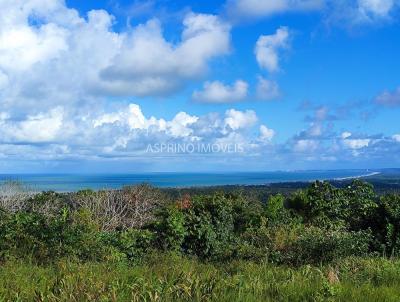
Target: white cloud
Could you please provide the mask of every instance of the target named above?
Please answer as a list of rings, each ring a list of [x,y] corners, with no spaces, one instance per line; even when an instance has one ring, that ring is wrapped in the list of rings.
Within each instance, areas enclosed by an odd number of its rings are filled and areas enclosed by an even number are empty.
[[[167,121],[162,118],[158,119],[153,116],[147,119],[142,112],[141,108],[136,104],[131,104],[126,108],[122,108],[120,111],[104,114],[94,119],[92,123],[94,128],[105,126],[111,126],[117,129],[119,128],[124,129],[125,134],[135,134],[140,130],[146,130],[147,135],[150,130],[158,132],[162,132],[168,137],[170,136],[176,138],[190,136],[194,131],[189,127],[198,121],[199,117],[190,115],[185,112],[178,112],[172,120]],[[125,136],[119,139],[124,142],[127,138]]]
[[[165,130],[166,126],[166,122],[162,119],[158,120],[153,117],[146,119],[142,112],[140,107],[136,104],[130,104],[127,110],[122,110],[118,112],[110,113],[99,116],[97,119],[94,119],[93,124],[95,128],[100,127],[105,124],[111,124],[120,123],[128,125],[130,129],[138,129],[142,130],[147,129],[152,126],[156,126],[160,129]]]
[[[303,153],[308,152],[306,153],[311,153],[315,151],[318,147],[319,145],[318,141],[309,139],[303,139],[296,141],[296,142],[294,146],[294,151]]]
[[[170,41],[165,38],[160,22],[155,19],[128,29],[116,32],[113,28],[114,18],[105,10],[93,10],[88,12],[87,19],[80,17],[77,10],[67,8],[62,0],[3,0],[0,5],[0,97],[3,107],[14,110],[29,109],[33,108],[39,112],[51,106],[93,101],[97,98],[116,95],[143,96],[160,96],[175,92],[191,80],[197,79],[205,74],[208,70],[210,60],[229,53],[230,49],[230,26],[214,15],[188,13],[183,20],[183,30],[180,38]]]
[[[395,141],[400,143],[400,134],[397,134],[392,136],[393,140],[395,140]]]
[[[277,82],[266,79],[260,76],[259,75],[258,79],[256,91],[257,98],[263,100],[271,100],[276,99],[281,95],[280,91],[279,86]]]
[[[267,0],[230,0],[227,4],[228,13],[232,18],[236,19],[245,18],[249,18],[266,17],[290,11],[308,11],[319,10],[323,5],[324,0],[277,0],[273,1]]]
[[[371,144],[372,140],[373,139],[363,137],[353,138],[352,139],[353,135],[350,131],[344,131],[340,136],[342,142],[344,147],[354,150],[362,149],[363,148],[367,147]]]
[[[358,0],[358,4],[359,8],[361,14],[365,15],[367,17],[371,15],[374,16],[387,17],[392,9],[393,9],[395,4],[394,0]]]
[[[192,96],[192,99],[199,102],[218,103],[224,103],[237,102],[243,100],[247,97],[248,90],[248,86],[247,82],[241,80],[237,80],[232,86],[226,85],[219,81],[207,82],[204,85],[202,91],[195,91]]]
[[[257,116],[253,110],[240,111],[233,109],[227,110],[222,117],[214,113],[201,116],[192,115],[182,111],[169,120],[152,116],[148,117],[144,115],[140,107],[136,104],[131,104],[106,112],[92,111],[94,112],[69,110],[59,107],[38,114],[25,116],[15,120],[6,112],[0,113],[0,146],[12,156],[17,156],[24,158],[54,159],[55,154],[51,154],[59,149],[64,151],[58,154],[56,158],[62,158],[63,154],[69,158],[82,158],[87,159],[105,156],[109,158],[115,157],[146,156],[145,152],[148,144],[159,144],[195,142],[212,143],[250,144],[259,142],[259,138],[249,132],[257,122]],[[27,147],[19,153],[18,148],[11,149],[22,144]],[[264,139],[268,139],[267,134],[272,135],[264,131]]]
[[[280,27],[275,34],[269,35],[264,35],[260,36],[257,42],[254,50],[256,57],[258,63],[260,67],[269,71],[270,72],[275,72],[279,70],[279,55],[278,51],[283,48],[288,48],[289,32],[288,27]]]
[[[323,124],[320,122],[312,122],[310,126],[307,131],[307,134],[312,137],[317,137],[322,135],[323,133]]]
[[[176,115],[172,121],[168,123],[169,129],[169,133],[174,137],[186,137],[192,134],[194,130],[189,127],[189,126],[195,123],[196,123],[199,118],[196,116],[191,116],[184,112],[181,112]]]
[[[224,122],[225,126],[231,129],[232,130],[238,130],[243,128],[247,128],[252,126],[256,123],[258,119],[256,114],[253,110],[239,111],[234,109],[230,109],[225,112],[226,118],[225,116]]]
[[[341,134],[341,138],[344,139],[350,138],[349,137],[353,134],[350,132],[346,132],[348,131],[344,132]]]
[[[345,146],[351,149],[356,149],[354,150],[360,149],[366,147],[368,147],[371,141],[370,139],[344,139],[343,142]]]
[[[271,141],[275,135],[275,131],[273,129],[269,129],[267,126],[263,125],[261,125],[259,129],[260,133],[259,139],[262,141]]]
[[[322,106],[313,109],[313,116],[307,116],[305,120],[310,121],[309,127],[305,130],[301,131],[298,138],[312,138],[312,139],[325,137],[329,135],[330,125],[326,122],[331,118],[329,115],[329,110],[326,106]]]
[[[63,110],[61,107],[57,107],[46,113],[42,113],[35,115],[29,115],[25,120],[19,121],[11,121],[7,119],[10,117],[6,114],[0,114],[0,141],[33,143],[48,142],[54,141],[57,137],[58,134],[61,129],[63,121]]]
[[[224,23],[216,16],[190,13],[183,20],[184,29],[182,33],[181,42],[177,44],[170,43],[164,39],[159,21],[151,20],[146,23],[137,27],[124,39],[121,50],[113,60],[110,66],[101,71],[102,85],[106,91],[116,94],[130,94],[142,96],[154,94],[158,95],[171,92],[181,85],[183,80],[192,79],[198,77],[206,72],[208,67],[207,63],[210,59],[228,53],[230,46],[230,27]]]

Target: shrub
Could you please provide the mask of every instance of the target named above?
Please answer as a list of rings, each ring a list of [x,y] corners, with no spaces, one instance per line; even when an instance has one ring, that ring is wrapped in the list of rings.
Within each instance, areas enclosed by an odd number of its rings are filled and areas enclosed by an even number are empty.
[[[371,184],[358,180],[354,180],[351,185],[344,189],[344,193],[348,201],[348,208],[347,223],[352,230],[357,230],[368,229],[375,223],[374,218],[378,209],[377,197]]]
[[[235,234],[240,234],[247,230],[246,229],[254,227],[259,227],[262,222],[264,213],[264,209],[263,204],[259,201],[249,199],[243,197],[242,193],[237,194],[229,194],[225,195],[225,198],[228,199],[232,206],[232,212],[234,224],[234,230]]]
[[[273,261],[274,255],[273,242],[270,229],[267,227],[267,223],[266,219],[262,219],[261,223],[259,227],[251,227],[241,234],[240,239],[237,245],[236,250],[236,254],[237,258],[242,259],[256,261],[265,260],[269,260]]]
[[[378,208],[376,197],[372,185],[355,179],[349,186],[342,189],[336,188],[327,182],[321,182],[317,181],[305,190],[301,190],[289,197],[287,203],[288,207],[292,209],[303,217],[306,223],[324,227],[330,226],[334,227],[339,224],[344,226],[353,231],[364,230],[370,228],[377,221],[374,221]]]
[[[329,222],[331,220],[335,220],[346,219],[348,214],[346,210],[348,206],[347,200],[343,195],[343,191],[334,187],[329,182],[324,182],[316,181],[305,190],[301,190],[292,195],[288,200],[288,207],[293,209],[303,216],[306,222],[315,222],[317,221],[324,224]]]
[[[137,262],[142,259],[143,255],[150,250],[153,245],[154,234],[148,230],[133,229],[129,229],[121,232],[105,233],[103,235],[103,241],[106,245],[112,247],[125,259],[132,262]]]
[[[92,225],[86,224],[81,220],[77,223],[76,217],[78,213],[71,214],[68,209],[65,209],[56,216],[49,218],[40,213],[30,212],[18,212],[14,214],[3,214],[1,218],[0,227],[0,251],[2,258],[14,257],[21,258],[30,258],[39,262],[47,262],[67,256],[74,257],[85,260],[98,259],[102,257],[103,250],[98,233]]]
[[[185,220],[186,218],[182,207],[171,206],[165,208],[158,213],[157,220],[154,226],[154,228],[158,236],[158,246],[164,250],[181,251],[183,246],[184,241],[187,234],[187,230],[185,224]]]
[[[155,229],[158,235],[158,241],[160,246],[167,249],[179,251],[205,259],[228,259],[233,255],[236,238],[236,232],[240,232],[244,225],[250,221],[245,217],[253,217],[250,215],[246,216],[245,206],[243,205],[241,200],[229,195],[227,196],[218,193],[211,196],[197,196],[192,199],[189,207],[175,206],[166,208],[159,213],[158,220],[155,224]]]
[[[317,264],[331,262],[347,256],[365,256],[369,251],[369,247],[371,240],[371,234],[367,231],[349,232],[340,229],[336,230],[329,230],[316,227],[309,227],[304,229],[304,231],[292,244],[287,252],[284,256],[284,261],[295,265],[308,264]]]
[[[185,211],[185,226],[187,230],[187,235],[183,244],[184,250],[190,254],[193,254],[206,259],[227,259],[232,256],[233,248],[233,244],[235,239],[234,232],[234,217],[232,199],[228,198],[221,194],[216,194],[212,196],[198,196],[193,198],[191,207]]]
[[[286,207],[286,203],[285,198],[282,194],[276,194],[269,197],[267,202],[265,206],[265,215],[268,220],[268,225],[271,226],[287,224],[290,224],[294,222],[301,222],[301,217],[297,215],[292,211]]]
[[[391,195],[385,195],[380,198],[380,204],[381,216],[377,217],[381,222],[381,227],[377,228],[381,235],[380,237],[385,248],[387,254],[392,256],[400,254],[400,195],[389,194]]]

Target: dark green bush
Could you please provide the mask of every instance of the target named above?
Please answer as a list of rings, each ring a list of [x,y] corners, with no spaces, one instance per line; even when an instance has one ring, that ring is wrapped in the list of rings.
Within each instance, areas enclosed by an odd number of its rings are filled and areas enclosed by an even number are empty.
[[[195,255],[205,259],[228,259],[231,255],[233,251],[233,244],[235,240],[234,231],[234,224],[233,201],[221,194],[216,194],[212,196],[198,196],[193,199],[191,207],[185,210],[185,226],[187,230],[187,234],[183,246],[184,249],[187,253]]]
[[[371,240],[371,236],[370,232],[366,231],[351,232],[343,230],[322,229],[317,227],[309,227],[304,229],[304,231],[291,245],[284,257],[285,262],[296,265],[309,264],[315,264],[326,263],[350,256],[364,256],[368,254]]]
[[[329,226],[333,227],[339,224],[344,226],[353,231],[364,230],[371,228],[376,222],[376,216],[378,209],[377,197],[373,189],[372,185],[355,179],[349,186],[342,189],[333,187],[330,183],[317,181],[304,190],[300,190],[288,198],[287,203],[288,207],[292,209],[303,217],[306,223],[320,226],[325,228]]]
[[[348,202],[348,215],[346,216],[348,225],[351,230],[358,230],[367,229],[371,227],[375,223],[374,219],[378,210],[378,201],[372,185],[368,183],[358,180],[354,180],[352,184],[344,189],[344,193]]]
[[[271,230],[267,226],[267,220],[263,219],[259,227],[251,227],[241,234],[240,238],[236,247],[236,254],[237,258],[242,259],[256,261],[267,260],[272,260],[275,254],[273,243],[273,240],[271,234]]]
[[[387,255],[392,256],[399,255],[400,251],[400,195],[388,194],[390,195],[385,195],[380,198],[379,206],[380,208],[380,215],[376,217],[377,222],[376,233],[376,237],[381,240],[382,244],[384,247],[384,251]]]
[[[246,203],[240,196],[228,195],[218,193],[211,196],[204,195],[194,197],[186,208],[177,206],[165,209],[158,215],[159,221],[155,224],[160,244],[163,248],[179,251],[205,259],[228,259],[233,256],[238,237],[247,227],[259,224],[262,216],[262,207],[252,206]]]
[[[333,187],[330,183],[317,181],[304,190],[298,191],[289,198],[287,203],[289,208],[293,209],[303,216],[306,222],[317,222],[324,224],[337,220],[345,219],[349,216],[348,209],[348,200],[344,195],[343,190]]]
[[[66,208],[56,216],[50,218],[41,213],[31,212],[18,212],[14,214],[5,214],[1,215],[0,228],[0,252],[2,257],[31,258],[40,262],[52,261],[58,258],[69,256],[85,260],[92,260],[101,257],[103,252],[98,231],[91,224],[76,220],[77,213],[71,214]]]
[[[107,233],[102,234],[102,240],[105,245],[114,248],[109,250],[111,254],[109,258],[113,260],[127,260],[131,262],[136,262],[140,261],[143,257],[153,246],[154,234],[148,230],[134,229],[129,229],[124,231]]]
[[[158,246],[164,250],[181,251],[187,234],[187,230],[185,225],[185,221],[186,217],[184,212],[179,208],[174,205],[174,206],[167,207],[158,213],[157,218],[158,218],[154,225],[155,226],[155,230],[158,236]]]

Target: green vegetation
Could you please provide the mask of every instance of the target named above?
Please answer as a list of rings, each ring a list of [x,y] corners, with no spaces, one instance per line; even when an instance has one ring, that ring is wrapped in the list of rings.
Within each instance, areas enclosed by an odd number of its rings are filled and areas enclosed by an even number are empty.
[[[344,187],[337,188],[326,182],[315,182],[308,187],[286,195],[276,194],[260,199],[233,192],[221,192],[191,196],[187,194],[173,200],[159,190],[147,185],[129,187],[114,191],[84,191],[66,194],[47,192],[32,194],[18,183],[5,183],[0,188],[0,301],[229,301],[400,301],[400,265],[400,196],[395,194],[377,195],[371,185],[357,180]]]

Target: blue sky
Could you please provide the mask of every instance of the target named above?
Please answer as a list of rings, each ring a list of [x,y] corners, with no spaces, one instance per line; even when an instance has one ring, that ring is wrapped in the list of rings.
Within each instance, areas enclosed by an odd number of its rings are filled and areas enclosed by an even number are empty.
[[[75,173],[165,171],[244,171],[294,169],[328,169],[400,167],[400,47],[399,0],[248,0],[202,1],[144,0],[119,1],[4,0],[0,5],[0,173],[70,172]]]

